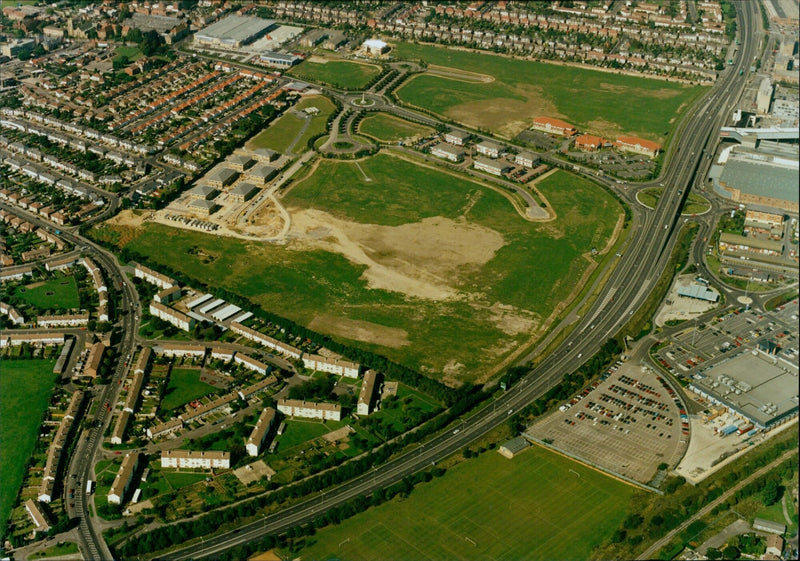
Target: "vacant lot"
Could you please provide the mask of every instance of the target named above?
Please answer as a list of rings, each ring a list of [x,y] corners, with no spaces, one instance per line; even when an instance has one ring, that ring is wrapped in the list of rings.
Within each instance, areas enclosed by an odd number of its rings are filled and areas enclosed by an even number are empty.
[[[255,301],[264,308],[325,333],[381,353],[410,366],[450,380],[476,380],[486,375],[500,359],[531,338],[560,301],[568,299],[593,261],[588,255],[592,247],[603,249],[621,212],[619,205],[594,183],[559,171],[537,185],[560,218],[544,224],[529,223],[518,214],[506,196],[474,181],[384,154],[356,162],[324,160],[284,198],[293,220],[287,246],[265,245],[149,224],[120,236],[131,241],[126,246],[214,286],[224,286]],[[122,225],[108,225],[97,234],[114,239]],[[208,256],[204,262],[196,258],[198,246]]]
[[[175,409],[189,402],[217,391],[216,388],[200,380],[200,369],[178,368],[173,368],[171,372],[168,385],[161,403],[161,411],[169,411]]]
[[[479,127],[510,137],[529,127],[536,116],[547,116],[564,119],[580,129],[611,138],[619,134],[634,135],[663,143],[665,136],[682,111],[706,89],[702,87],[560,65],[513,59],[507,57],[438,48],[433,46],[399,43],[393,52],[396,57],[417,60],[421,59],[431,64],[467,70],[477,70],[496,79],[490,83],[476,83],[439,76],[419,75],[400,87],[396,93],[403,101],[435,112],[474,127]]]
[[[54,360],[19,360],[3,359],[0,381],[0,462],[0,523],[5,524],[10,514],[25,472],[26,463],[32,452],[37,438],[39,426],[52,394],[55,378],[52,372]]]
[[[335,61],[317,57],[311,57],[285,74],[316,83],[323,83],[338,88],[349,90],[359,90],[364,88],[370,80],[380,73],[380,67],[370,64],[348,61]]]
[[[268,148],[282,153],[292,151],[290,152],[303,153],[307,148],[307,143],[309,138],[324,131],[327,120],[334,107],[330,100],[322,96],[311,96],[301,100],[289,111],[271,124],[263,131],[248,142],[247,147],[251,149]],[[311,107],[317,108],[319,113],[315,115],[308,115],[302,111]]]
[[[375,559],[455,560],[489,559],[512,560],[588,559],[595,545],[608,538],[624,516],[633,489],[588,468],[535,446],[510,461],[493,451],[456,466],[435,483],[420,486],[406,499],[392,501],[349,519],[336,526],[318,531],[310,540],[314,545],[301,552],[302,559],[370,560]]]
[[[384,113],[376,113],[363,119],[359,126],[358,132],[372,137],[380,141],[387,142],[394,142],[417,136],[427,136],[434,132],[432,128],[418,124]]]
[[[30,305],[40,310],[66,310],[78,308],[80,303],[77,285],[73,276],[64,277],[60,276],[47,281],[34,283],[17,289],[16,296]]]

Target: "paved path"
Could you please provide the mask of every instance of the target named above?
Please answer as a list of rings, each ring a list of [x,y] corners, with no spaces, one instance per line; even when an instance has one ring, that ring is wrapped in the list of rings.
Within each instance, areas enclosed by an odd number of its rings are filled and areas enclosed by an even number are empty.
[[[796,448],[787,451],[782,455],[769,464],[763,467],[725,492],[719,497],[704,507],[696,513],[651,546],[637,557],[637,559],[652,559],[656,553],[668,544],[673,537],[685,529],[694,521],[706,515],[717,506],[723,503],[737,491],[768,472],[772,469],[797,452]]]

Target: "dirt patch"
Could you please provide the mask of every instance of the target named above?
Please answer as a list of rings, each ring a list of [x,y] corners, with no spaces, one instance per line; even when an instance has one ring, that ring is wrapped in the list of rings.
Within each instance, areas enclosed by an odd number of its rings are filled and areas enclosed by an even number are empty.
[[[334,431],[332,431],[323,435],[322,438],[331,443],[347,438],[350,433],[354,433],[356,431],[348,425]]]
[[[325,58],[317,56],[312,56],[307,59],[307,62],[312,63],[322,64],[326,64],[330,61],[329,60]]]
[[[391,348],[399,348],[410,344],[407,332],[403,329],[389,327],[366,321],[354,320],[336,316],[322,315],[324,316],[315,316],[308,326],[312,330],[321,332]]]
[[[440,76],[455,80],[476,83],[490,83],[495,81],[495,77],[490,75],[463,70],[449,67],[434,65],[428,65],[427,72],[428,74]]]
[[[607,139],[613,140],[625,133],[617,124],[601,119],[595,119],[587,123],[587,129],[593,133]]]
[[[419,222],[393,227],[344,221],[317,209],[292,209],[292,227],[289,247],[293,249],[322,249],[343,255],[351,262],[368,267],[362,276],[371,288],[395,291],[414,297],[440,300],[458,297],[458,291],[452,287],[453,281],[473,268],[487,263],[505,243],[501,234],[491,229],[461,220],[453,220],[441,217],[430,217]]]
[[[505,305],[498,302],[489,307],[491,315],[490,319],[497,327],[507,334],[513,336],[523,333],[530,333],[534,331],[539,323],[538,316],[531,312],[520,309],[510,305]]]
[[[464,103],[454,106],[445,113],[448,117],[473,127],[496,131],[501,136],[511,138],[530,127],[534,118],[544,115],[555,118],[566,119],[565,115],[559,113],[554,104],[543,96],[541,87],[530,85],[520,85],[513,88],[513,92],[527,99],[523,101],[517,99],[499,98],[488,104],[485,100]]]
[[[265,475],[269,480],[276,472],[271,468],[262,460],[257,461],[241,467],[233,471],[234,475],[240,480],[242,484],[246,485],[259,480]]]
[[[145,220],[148,213],[140,211],[128,210],[123,210],[116,215],[106,221],[105,224],[113,226],[119,226],[131,228],[136,228],[141,227]]]

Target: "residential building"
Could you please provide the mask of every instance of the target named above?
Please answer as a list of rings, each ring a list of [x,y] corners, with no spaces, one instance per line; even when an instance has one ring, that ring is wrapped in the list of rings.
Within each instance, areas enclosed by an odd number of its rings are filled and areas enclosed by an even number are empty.
[[[237,393],[229,393],[212,401],[209,403],[198,407],[180,415],[179,419],[185,424],[198,421],[208,414],[230,407],[231,403],[237,399],[238,397]]]
[[[189,468],[212,469],[226,469],[230,468],[230,452],[216,451],[198,451],[176,450],[168,450],[162,451],[161,458],[161,468]]]
[[[292,358],[300,359],[302,351],[286,343],[280,341],[234,321],[229,326],[231,331],[243,336],[248,339],[279,352]]]
[[[340,359],[326,357],[314,354],[305,355],[305,353],[302,357],[304,367],[318,371],[331,373],[348,377],[357,378],[360,371],[360,365],[352,362]]]
[[[188,191],[187,195],[190,200],[210,200],[216,197],[218,193],[218,189],[209,185],[198,185]]]
[[[782,537],[778,535],[772,533],[767,536],[766,541],[766,554],[772,554],[778,558],[782,555],[784,546],[784,541]]]
[[[89,313],[82,313],[80,314],[71,314],[47,316],[39,316],[37,319],[37,325],[42,328],[47,328],[59,326],[64,326],[75,327],[87,325],[89,320]]]
[[[112,434],[110,442],[113,444],[123,444],[126,429],[131,416],[131,412],[127,410],[123,410],[117,418]]]
[[[278,379],[273,375],[271,375],[266,377],[261,381],[241,389],[236,392],[239,398],[246,402],[251,397],[260,393],[270,386],[276,383]]]
[[[24,318],[15,308],[4,302],[0,302],[0,314],[7,315],[12,322],[16,325],[20,325],[24,324]]]
[[[182,295],[182,288],[177,284],[167,288],[166,288],[158,292],[154,297],[155,301],[163,304],[167,304],[173,301],[180,299]]]
[[[196,323],[195,319],[183,313],[158,302],[152,301],[150,304],[149,310],[150,314],[174,325],[185,331],[191,331]]]
[[[180,429],[183,427],[183,423],[181,419],[177,418],[156,425],[147,429],[146,433],[149,439],[153,439],[167,435]]]
[[[237,352],[234,357],[234,361],[236,364],[240,364],[249,369],[262,374],[266,375],[269,368],[266,364],[251,357],[247,355]]]
[[[4,348],[7,346],[17,346],[27,342],[35,346],[52,345],[63,345],[65,340],[65,333],[27,333],[21,334],[7,331],[0,332],[0,333],[0,348]]]
[[[202,216],[209,216],[215,212],[219,207],[215,202],[210,200],[197,199],[190,202],[188,206],[193,211],[197,213]]]
[[[233,154],[226,159],[225,162],[229,167],[238,172],[243,172],[248,169],[255,164],[255,160],[248,155],[244,154]]]
[[[371,414],[373,400],[376,388],[378,385],[378,373],[371,369],[366,371],[362,383],[357,403],[356,414],[364,416]]]
[[[501,176],[510,169],[510,165],[505,162],[497,160],[493,160],[480,157],[476,157],[473,162],[474,168],[483,171],[485,171],[493,175]]]
[[[286,415],[294,417],[314,418],[339,421],[342,413],[341,406],[337,404],[325,403],[309,402],[298,400],[279,399],[278,402],[278,411]]]
[[[83,370],[83,376],[94,378],[98,375],[102,360],[106,347],[102,342],[97,342],[92,345]]]
[[[134,274],[136,278],[142,279],[151,284],[153,284],[163,289],[171,286],[177,283],[173,279],[169,277],[140,264],[134,264]]]
[[[455,162],[459,162],[463,160],[465,155],[465,151],[462,147],[442,143],[440,143],[430,148],[430,153],[435,156]]]
[[[546,117],[536,117],[533,122],[532,128],[546,133],[569,137],[577,133],[577,129],[564,121],[557,119]]]
[[[28,499],[24,504],[25,509],[34,525],[37,532],[46,532],[51,528],[52,524],[47,515],[40,507],[37,502],[33,501],[32,499]]]
[[[247,441],[245,448],[250,456],[258,456],[273,425],[276,418],[276,410],[270,407],[266,407],[261,413],[256,424]]]
[[[211,348],[211,354],[212,358],[224,361],[225,362],[230,361],[233,357],[236,352],[223,347],[215,346]]]
[[[186,343],[178,342],[161,342],[159,346],[163,355],[172,357],[173,356],[191,356],[201,358],[205,356],[207,349],[203,344],[187,342]]]
[[[130,453],[126,455],[109,491],[107,498],[109,504],[123,504],[126,493],[128,492],[136,470],[139,464],[139,453]]]

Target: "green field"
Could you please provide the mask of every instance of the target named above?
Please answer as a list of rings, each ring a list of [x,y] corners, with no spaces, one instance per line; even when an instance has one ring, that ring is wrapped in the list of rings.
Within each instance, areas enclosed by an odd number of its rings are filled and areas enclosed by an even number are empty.
[[[418,124],[384,113],[376,113],[363,119],[359,125],[358,132],[372,137],[380,141],[387,142],[396,142],[410,137],[431,135],[434,131],[432,128]]]
[[[208,475],[207,473],[177,472],[164,470],[162,474],[164,478],[169,484],[173,490],[192,485],[198,482],[205,480]]]
[[[32,306],[40,310],[66,310],[79,308],[80,303],[77,285],[74,277],[70,276],[64,277],[60,276],[47,281],[33,283],[16,290],[15,296]]]
[[[331,247],[327,237],[315,242],[313,237],[283,247],[197,233],[149,223],[133,231],[124,229],[128,248],[214,286],[225,286],[264,307],[310,328],[375,351],[436,376],[446,375],[459,380],[477,380],[517,345],[527,341],[559,302],[570,297],[593,258],[588,255],[593,246],[602,250],[622,210],[616,201],[592,182],[560,171],[537,184],[559,218],[546,224],[527,222],[517,213],[507,196],[459,175],[452,175],[392,156],[382,154],[357,163],[322,159],[311,175],[299,182],[283,200],[291,214],[325,211],[319,229],[334,221],[341,236],[364,251],[352,252],[345,243]],[[116,233],[100,230],[96,235],[114,240]],[[210,263],[198,259],[196,248],[201,246]]]
[[[130,62],[134,62],[143,56],[142,52],[139,48],[134,46],[130,47],[126,46],[118,46],[115,50],[115,56],[123,56],[127,57]]]
[[[634,489],[586,467],[534,446],[511,461],[494,452],[487,452],[476,459],[461,463],[433,483],[420,485],[407,499],[397,499],[351,518],[334,527],[322,529],[309,539],[314,544],[300,552],[301,559],[330,560],[410,559],[451,561],[480,559],[517,560],[588,559],[594,547],[609,537],[623,518]]]
[[[510,137],[529,127],[535,117],[544,116],[564,119],[582,130],[610,138],[620,134],[634,135],[662,143],[679,116],[706,88],[653,79],[621,75],[593,70],[510,58],[502,56],[454,50],[400,42],[392,52],[399,59],[425,60],[428,64],[449,67],[487,75],[495,80],[485,83],[423,74],[411,79],[396,90],[397,97],[410,104],[421,107],[476,128],[481,128]]]
[[[292,448],[300,444],[313,440],[339,428],[345,424],[344,422],[303,420],[290,418],[286,420],[286,428],[284,434],[276,438],[279,442],[279,449],[282,454]]]
[[[64,556],[78,553],[79,551],[77,544],[70,542],[58,542],[57,544],[40,551],[32,554],[28,559],[40,559],[44,558]]]
[[[285,74],[316,83],[323,83],[338,88],[349,90],[361,90],[376,76],[382,71],[377,65],[348,61],[339,61],[320,59],[316,57],[311,57]]]
[[[43,414],[46,410],[53,391],[55,376],[52,372],[55,360],[15,360],[3,359],[0,368],[0,448],[0,474],[0,520],[4,525],[10,514],[24,475],[26,464],[34,448]]]
[[[268,148],[283,153],[291,149],[296,153],[306,152],[308,139],[315,135],[324,132],[328,117],[334,109],[333,104],[326,98],[322,96],[313,96],[305,98],[298,102],[293,111],[288,112],[272,123],[263,131],[251,139],[247,145],[249,149]],[[310,107],[315,107],[320,110],[319,114],[304,119],[294,113]]]
[[[200,373],[200,369],[178,368],[173,368],[170,374],[169,382],[160,406],[160,411],[169,411],[177,408],[189,402],[199,398],[218,391],[217,388],[203,382],[199,379]]]

